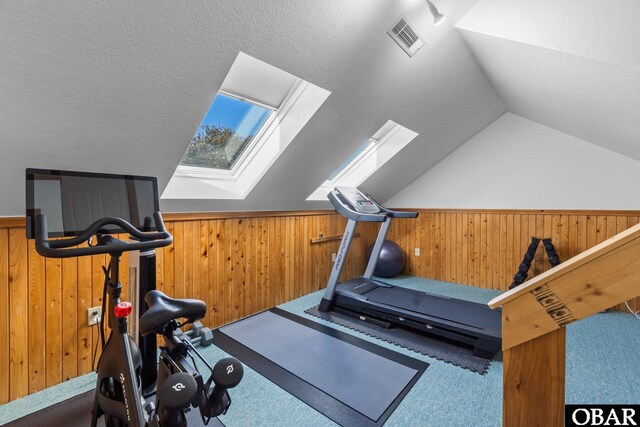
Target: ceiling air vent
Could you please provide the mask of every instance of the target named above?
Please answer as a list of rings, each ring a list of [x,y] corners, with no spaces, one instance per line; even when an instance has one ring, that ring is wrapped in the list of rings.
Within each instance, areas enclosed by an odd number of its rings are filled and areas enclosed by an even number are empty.
[[[400,17],[393,27],[387,32],[391,37],[409,56],[413,56],[424,44],[424,42],[415,29],[415,27],[404,17]]]

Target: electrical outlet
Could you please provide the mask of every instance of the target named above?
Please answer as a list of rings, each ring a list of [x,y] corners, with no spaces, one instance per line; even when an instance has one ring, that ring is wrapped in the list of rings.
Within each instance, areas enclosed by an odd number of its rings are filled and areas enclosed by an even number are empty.
[[[336,253],[332,253],[331,256],[332,263],[333,262],[335,262],[337,254]]]
[[[419,247],[414,249],[416,250],[414,251],[415,255],[416,256],[420,256],[421,252]]]
[[[101,306],[98,306],[87,309],[88,323],[90,326],[98,323],[102,317],[102,308]]]

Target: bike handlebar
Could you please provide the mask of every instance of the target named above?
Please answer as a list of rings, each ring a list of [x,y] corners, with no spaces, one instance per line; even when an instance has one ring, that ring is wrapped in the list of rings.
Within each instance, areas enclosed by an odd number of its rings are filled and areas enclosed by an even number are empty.
[[[52,240],[48,239],[46,216],[41,214],[35,216],[35,244],[37,252],[44,257],[61,258],[121,252],[156,248],[170,245],[173,241],[173,237],[166,229],[160,212],[155,212],[154,217],[158,232],[143,232],[121,218],[109,217],[98,220],[77,236],[72,238]],[[111,244],[66,249],[86,242],[107,225],[113,225],[118,226],[123,230],[140,241],[132,243],[121,242],[114,239]]]

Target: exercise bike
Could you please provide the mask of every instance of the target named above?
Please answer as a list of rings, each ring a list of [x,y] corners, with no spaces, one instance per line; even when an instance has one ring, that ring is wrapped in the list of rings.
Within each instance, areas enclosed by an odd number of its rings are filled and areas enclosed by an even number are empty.
[[[234,358],[220,359],[213,368],[186,338],[178,338],[175,333],[178,328],[203,318],[207,312],[204,301],[189,299],[172,299],[156,289],[144,295],[149,309],[140,317],[140,331],[142,335],[159,334],[164,338],[164,345],[160,347],[155,398],[144,399],[140,379],[142,360],[140,350],[128,332],[128,317],[132,310],[132,303],[121,301],[122,286],[119,279],[119,264],[121,255],[128,251],[152,249],[170,245],[174,239],[166,229],[161,214],[156,210],[154,217],[157,231],[144,233],[122,218],[103,218],[95,222],[74,237],[62,239],[49,239],[46,216],[38,213],[33,216],[37,252],[44,257],[61,258],[105,254],[110,256],[109,267],[104,269],[103,313],[108,298],[108,322],[110,333],[108,340],[104,341],[104,331],[101,326],[103,350],[97,366],[97,381],[91,426],[96,427],[98,419],[104,415],[107,427],[186,427],[187,413],[191,408],[197,408],[205,426],[213,418],[225,413],[231,404],[231,399],[227,390],[236,386],[242,380],[243,366]],[[129,233],[135,242],[122,241],[112,235],[115,229]],[[195,355],[211,373],[206,382],[196,366]]]

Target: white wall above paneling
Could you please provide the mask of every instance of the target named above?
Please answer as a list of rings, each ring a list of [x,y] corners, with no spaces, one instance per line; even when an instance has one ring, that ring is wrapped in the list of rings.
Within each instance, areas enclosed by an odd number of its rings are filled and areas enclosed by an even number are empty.
[[[615,0],[604,2],[593,0],[480,0],[456,25],[509,112],[472,138],[465,144],[388,201],[392,206],[448,208],[582,209],[640,209],[636,183],[640,177],[640,54],[637,44],[640,39],[640,3],[632,0]]]
[[[506,113],[399,193],[385,203],[392,207],[433,208],[542,209],[640,209],[637,184],[640,180],[640,162],[622,155],[511,113]]]

